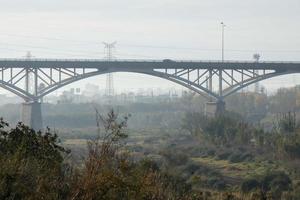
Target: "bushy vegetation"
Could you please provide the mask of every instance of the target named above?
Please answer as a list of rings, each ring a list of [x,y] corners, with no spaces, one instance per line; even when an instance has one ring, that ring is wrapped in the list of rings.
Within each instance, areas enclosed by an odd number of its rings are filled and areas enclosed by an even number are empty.
[[[59,145],[57,137],[55,134],[51,134],[47,129],[45,133],[38,132],[38,133],[19,123],[15,129],[9,129],[8,124],[1,119],[0,122],[0,199],[65,199],[70,189],[69,186],[70,173],[68,165],[64,163],[64,157],[69,152]]]
[[[298,186],[292,183],[292,178],[283,171],[267,171],[260,175],[253,176],[239,182],[240,190],[233,189],[234,183],[229,179],[228,175],[221,172],[216,168],[194,158],[190,154],[191,149],[183,150],[174,143],[161,149],[159,153],[162,158],[162,162],[157,162],[146,157],[136,160],[131,151],[128,150],[126,140],[128,136],[127,127],[127,117],[120,119],[116,113],[112,111],[105,117],[97,114],[99,134],[97,138],[89,141],[87,147],[87,155],[81,165],[75,164],[70,160],[70,151],[64,148],[58,139],[57,135],[52,133],[49,129],[43,132],[36,132],[20,123],[14,128],[9,128],[8,124],[1,119],[0,125],[0,199],[146,199],[162,199],[186,200],[195,199],[262,199],[271,196],[284,196],[294,199],[298,196]],[[198,149],[202,152],[207,151],[203,158],[211,159],[228,160],[229,163],[238,163],[253,162],[253,157],[248,155],[247,150],[233,151],[232,146],[226,150],[222,155],[218,148],[212,146]],[[219,145],[221,141],[212,139],[210,144]],[[190,136],[186,135],[179,140],[187,141]],[[218,134],[212,134],[212,137],[223,138]],[[221,142],[223,150],[226,146],[226,141]],[[220,122],[229,122],[224,117]],[[232,120],[231,126],[237,126]],[[212,121],[212,125],[219,124]],[[230,145],[236,144],[238,140]],[[213,129],[208,130],[218,131]]]
[[[293,193],[298,189],[293,189],[292,176],[296,181],[299,177],[300,170],[295,168],[294,163],[299,163],[299,144],[300,135],[296,121],[296,115],[289,112],[290,113],[282,114],[274,121],[274,128],[270,131],[265,132],[261,127],[247,123],[241,117],[237,117],[236,114],[227,113],[211,118],[205,117],[199,113],[186,113],[183,128],[196,138],[198,139],[199,143],[207,147],[200,149],[203,152],[197,160],[204,162],[204,158],[208,158],[216,161],[224,162],[221,160],[226,160],[223,165],[225,168],[224,172],[234,171],[236,177],[240,172],[245,166],[247,170],[246,177],[238,176],[240,181],[236,180],[240,186],[240,191],[245,194],[254,195],[259,195],[265,198],[279,199],[284,198],[289,195],[289,199],[296,199],[300,197]],[[228,182],[227,174],[217,174],[216,178],[210,174],[209,178],[213,180],[208,181],[214,183],[216,179],[220,182],[222,187],[217,187],[220,189],[233,188],[231,184],[236,185],[233,180]],[[249,174],[252,165],[257,168],[257,172]],[[268,163],[262,167],[260,163],[265,159]],[[198,120],[199,122],[195,130],[193,123]],[[209,188],[218,189],[212,184],[208,184]],[[185,120],[191,117],[196,118],[193,121]],[[200,182],[205,183],[202,175]],[[213,166],[215,164],[207,163]]]
[[[36,132],[21,124],[15,128],[9,129],[8,124],[1,120],[0,153],[0,199],[117,199],[192,199],[191,186],[184,182],[180,177],[172,176],[165,172],[161,171],[157,165],[150,160],[133,161],[131,155],[123,149],[125,144],[121,141],[128,136],[123,130],[126,126],[127,118],[120,121],[117,116],[113,111],[108,114],[107,118],[98,116],[104,127],[103,134],[96,140],[88,142],[88,155],[82,167],[68,165],[66,156],[69,152],[60,145],[56,135],[51,133],[49,129],[44,133]]]
[[[72,195],[72,198],[79,199],[184,199],[189,197],[185,196],[191,191],[189,186],[176,177],[161,172],[157,166],[149,160],[143,160],[139,162],[132,161],[131,157],[123,148],[122,139],[128,136],[122,131],[126,126],[126,120],[119,122],[117,116],[114,112],[110,112],[107,118],[99,117],[104,126],[104,135],[97,140],[89,142],[88,149],[89,154],[83,169],[80,170],[76,184],[75,190]]]
[[[262,192],[266,194],[266,193],[270,192],[275,195],[280,197],[281,196],[283,191],[287,191],[292,188],[291,187],[291,180],[288,175],[287,175],[283,172],[279,172],[273,171],[275,172],[269,172],[261,177],[253,178],[245,180],[242,184],[241,187],[242,192],[248,193],[252,191],[261,190],[262,190]]]
[[[300,199],[300,133],[297,116],[298,111],[297,96],[293,97],[295,101],[283,109],[279,108],[284,102],[284,95],[292,95],[292,90],[284,90],[270,97],[263,94],[240,95],[233,105],[227,105],[240,114],[230,112],[210,118],[202,114],[203,106],[196,95],[188,94],[175,101],[157,105],[138,103],[117,108],[122,113],[134,111],[129,124],[127,117],[121,119],[113,110],[105,116],[96,113],[98,127],[94,126],[95,120],[94,107],[88,110],[76,105],[58,105],[63,113],[58,118],[62,120],[58,126],[66,125],[59,133],[62,142],[54,132],[48,129],[37,133],[20,123],[13,129],[4,121],[0,120],[0,199],[150,199],[172,199],[176,200],[195,199],[238,199],[242,200],[257,199]],[[57,113],[56,106],[48,105],[48,119],[54,120]],[[100,112],[104,113],[107,108],[101,107]],[[265,126],[266,119],[271,126]],[[79,138],[81,145],[75,144]],[[70,129],[75,123],[77,128]],[[72,151],[65,148],[72,147]],[[73,146],[67,144],[74,142]]]

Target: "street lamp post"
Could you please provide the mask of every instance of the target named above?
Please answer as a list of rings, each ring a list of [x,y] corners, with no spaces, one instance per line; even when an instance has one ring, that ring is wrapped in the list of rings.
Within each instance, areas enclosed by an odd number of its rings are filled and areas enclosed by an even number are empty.
[[[219,72],[219,96],[221,100],[222,98],[222,94],[223,96],[222,91],[223,91],[222,84],[223,79],[222,75],[222,71],[223,71],[220,67]],[[224,31],[225,25],[222,21],[221,23],[222,27],[222,62],[224,62]]]
[[[221,21],[222,29],[222,63],[224,60],[224,29],[226,25],[222,22]]]

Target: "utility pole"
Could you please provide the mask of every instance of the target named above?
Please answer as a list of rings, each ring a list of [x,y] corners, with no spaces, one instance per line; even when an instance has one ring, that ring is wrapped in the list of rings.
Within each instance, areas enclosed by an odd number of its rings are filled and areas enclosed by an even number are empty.
[[[222,62],[224,62],[224,31],[226,24],[225,26],[224,22],[221,22],[222,30]]]
[[[112,73],[108,73],[106,79],[106,91],[105,91],[107,96],[111,99],[114,95],[114,90],[113,75]],[[115,48],[115,46],[116,42],[110,43],[103,42],[103,43],[105,46],[106,59],[109,61],[112,61],[113,57],[113,51]]]
[[[225,103],[223,99],[223,84],[222,86],[223,80],[223,76],[222,74],[223,70],[221,66],[220,67],[218,71],[219,79],[219,95],[217,103],[216,110],[215,114],[220,114],[224,113],[225,109]],[[222,33],[222,63],[224,63],[224,31],[225,25],[222,21],[221,23]]]
[[[226,25],[222,22],[221,21],[222,31],[222,64],[224,61],[224,29]],[[222,97],[222,89],[223,91],[222,84],[223,79],[222,76],[222,69],[219,69],[219,96]]]

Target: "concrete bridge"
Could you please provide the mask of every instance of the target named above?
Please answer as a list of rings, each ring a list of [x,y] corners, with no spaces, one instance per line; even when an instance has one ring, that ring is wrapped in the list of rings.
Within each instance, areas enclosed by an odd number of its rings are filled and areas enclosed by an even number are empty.
[[[200,94],[215,102],[217,112],[221,112],[225,109],[224,98],[238,91],[243,88],[259,81],[282,75],[300,72],[300,62],[258,62],[236,61],[180,61],[167,59],[163,60],[65,60],[61,59],[57,60],[51,59],[0,59],[0,86],[24,99],[22,119],[24,123],[37,130],[42,128],[41,98],[62,87],[70,84],[76,81],[103,74],[115,72],[128,72],[145,74],[162,78],[176,83]],[[32,76],[33,82],[30,81]]]

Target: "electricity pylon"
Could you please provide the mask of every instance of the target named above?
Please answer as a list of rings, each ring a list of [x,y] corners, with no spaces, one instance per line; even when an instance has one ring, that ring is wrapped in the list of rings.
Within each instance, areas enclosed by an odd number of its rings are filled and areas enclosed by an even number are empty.
[[[26,68],[25,85],[25,91],[31,93],[33,91],[33,87],[32,82],[33,84],[33,79],[32,75],[31,70],[30,68]],[[25,56],[26,59],[28,60],[32,59],[33,56],[32,55],[30,51],[28,51]]]
[[[253,59],[254,59],[256,63],[258,63],[260,58],[260,54],[257,53],[253,55]],[[259,87],[259,82],[256,82],[255,85],[254,91],[255,93],[259,93],[259,89],[260,85]],[[258,74],[258,70],[255,70],[255,73]]]
[[[113,75],[112,73],[108,73],[106,79],[106,91],[105,89],[106,96],[108,96],[110,98],[114,96],[114,86]],[[103,42],[103,43],[105,46],[106,59],[109,61],[112,61],[113,57],[113,51],[115,48],[115,46],[116,42],[110,43]]]

